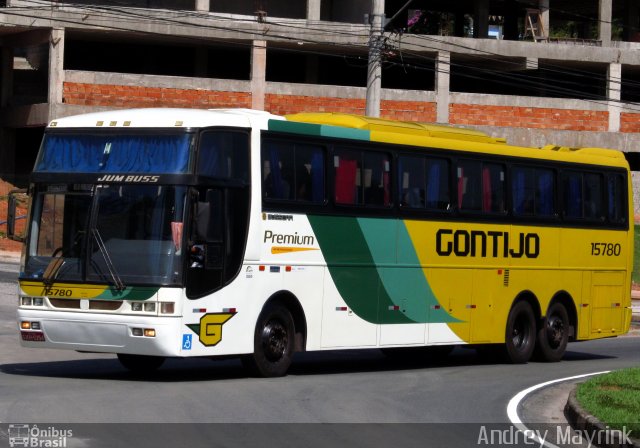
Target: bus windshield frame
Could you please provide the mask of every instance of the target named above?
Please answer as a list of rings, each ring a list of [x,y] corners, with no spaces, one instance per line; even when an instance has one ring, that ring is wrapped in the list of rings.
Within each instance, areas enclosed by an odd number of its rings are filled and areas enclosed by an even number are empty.
[[[189,187],[176,186],[128,184],[124,185],[50,185],[35,194],[31,221],[30,238],[26,241],[25,278],[43,281],[47,283],[59,282],[111,284],[118,290],[130,285],[150,285],[181,286],[183,281],[184,249],[184,221]]]

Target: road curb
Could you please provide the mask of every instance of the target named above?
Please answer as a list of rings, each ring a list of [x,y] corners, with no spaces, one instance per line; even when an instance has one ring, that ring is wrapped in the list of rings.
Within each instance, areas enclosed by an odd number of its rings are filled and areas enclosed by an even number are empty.
[[[619,438],[617,432],[611,432],[610,428],[601,422],[594,416],[590,414],[578,403],[576,395],[577,387],[576,385],[569,395],[567,402],[564,409],[564,414],[572,428],[588,434],[604,433],[605,431],[609,431],[610,437],[604,437],[603,443],[597,444],[601,448],[640,448],[640,440],[635,439],[631,439],[631,444]]]

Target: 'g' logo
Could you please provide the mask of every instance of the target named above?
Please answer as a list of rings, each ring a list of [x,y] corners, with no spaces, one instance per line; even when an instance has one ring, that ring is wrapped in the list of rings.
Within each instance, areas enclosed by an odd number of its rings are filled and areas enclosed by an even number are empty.
[[[203,315],[199,324],[188,324],[187,326],[192,330],[199,335],[199,339],[202,344],[206,346],[215,346],[222,340],[222,328],[223,324],[233,317],[236,313],[211,313]]]

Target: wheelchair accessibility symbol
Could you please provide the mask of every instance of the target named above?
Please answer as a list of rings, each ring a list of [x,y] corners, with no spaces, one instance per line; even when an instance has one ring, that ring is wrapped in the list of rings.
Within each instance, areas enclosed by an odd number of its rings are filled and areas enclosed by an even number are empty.
[[[182,350],[191,350],[192,346],[192,334],[183,334],[182,346]]]

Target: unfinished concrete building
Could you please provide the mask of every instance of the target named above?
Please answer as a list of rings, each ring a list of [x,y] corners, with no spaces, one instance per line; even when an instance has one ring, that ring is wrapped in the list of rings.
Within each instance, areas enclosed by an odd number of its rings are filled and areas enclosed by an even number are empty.
[[[373,0],[131,0],[7,0],[0,3],[0,46],[2,50],[0,77],[0,177],[15,184],[24,184],[32,167],[45,124],[53,118],[108,108],[143,107],[251,107],[281,114],[312,110],[365,114],[370,46],[374,45],[379,78],[368,90],[382,117],[470,126],[507,139],[509,143],[533,146],[549,145],[613,147],[624,150],[636,171],[640,161],[636,156],[640,141],[640,0],[481,0],[475,1]]]

